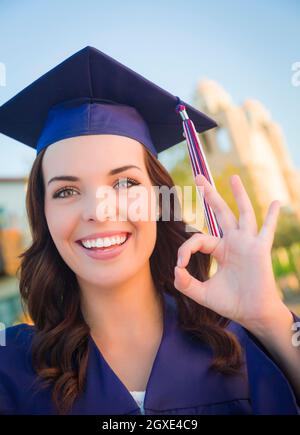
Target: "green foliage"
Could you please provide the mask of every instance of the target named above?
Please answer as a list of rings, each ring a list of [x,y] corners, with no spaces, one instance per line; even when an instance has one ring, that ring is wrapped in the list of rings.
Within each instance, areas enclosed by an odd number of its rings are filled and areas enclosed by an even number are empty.
[[[296,242],[300,242],[300,222],[295,214],[286,210],[281,210],[278,220],[273,246],[274,248],[282,246],[286,247],[290,246]]]
[[[272,250],[272,264],[274,273],[276,277],[277,278],[296,272],[294,264],[293,259],[292,253],[287,249],[284,247],[279,247]]]

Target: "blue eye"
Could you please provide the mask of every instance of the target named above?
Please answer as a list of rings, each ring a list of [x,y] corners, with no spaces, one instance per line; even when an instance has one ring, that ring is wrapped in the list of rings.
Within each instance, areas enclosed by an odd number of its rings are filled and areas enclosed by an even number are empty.
[[[136,180],[126,177],[124,177],[119,179],[117,184],[121,185],[123,181],[126,189],[127,188],[129,183],[132,185],[128,187],[131,187],[134,185],[138,185],[141,184],[136,181]]]
[[[62,193],[67,192],[71,192],[69,191],[75,192],[75,189],[68,187],[70,188],[64,188],[54,193],[53,198],[65,198],[70,196],[74,196],[75,195],[60,196]]]

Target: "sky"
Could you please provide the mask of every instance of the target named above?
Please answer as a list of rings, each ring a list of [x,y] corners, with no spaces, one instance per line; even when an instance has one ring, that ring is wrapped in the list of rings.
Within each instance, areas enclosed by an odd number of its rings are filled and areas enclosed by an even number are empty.
[[[87,0],[83,1],[73,0],[0,0],[0,68],[0,106],[36,79],[71,55],[88,45],[95,47],[192,105],[193,94],[198,80],[206,78],[217,81],[231,96],[234,103],[239,106],[248,98],[258,99],[271,114],[273,119],[281,125],[285,136],[288,150],[296,168],[300,171],[300,86],[294,86],[292,79],[292,65],[300,61],[300,0],[211,0],[207,2],[200,0],[126,0]],[[34,150],[0,134],[0,177],[27,175],[36,154]]]

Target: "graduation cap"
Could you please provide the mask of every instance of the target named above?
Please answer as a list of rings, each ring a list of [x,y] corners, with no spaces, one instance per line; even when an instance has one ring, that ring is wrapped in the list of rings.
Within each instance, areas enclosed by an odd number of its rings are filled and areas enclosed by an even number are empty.
[[[158,153],[182,141],[184,132],[188,147],[194,176],[201,173],[213,184],[212,178],[197,134],[208,130],[217,126],[216,122],[198,110],[158,86],[109,56],[95,48],[87,46],[70,57],[43,75],[0,107],[0,132],[36,150],[37,154],[46,147],[62,139],[78,136],[94,134],[113,134],[127,136],[140,142],[157,158]],[[210,234],[220,235],[219,228],[210,207],[205,204],[205,215]]]

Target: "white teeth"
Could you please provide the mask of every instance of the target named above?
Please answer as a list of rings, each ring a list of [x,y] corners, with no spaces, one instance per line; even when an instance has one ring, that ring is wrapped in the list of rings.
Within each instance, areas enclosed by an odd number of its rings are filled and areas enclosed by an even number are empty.
[[[104,247],[107,247],[111,245],[112,244],[114,244],[114,239],[105,238],[104,241]]]
[[[101,239],[97,239],[96,244],[97,247],[103,247],[103,241]]]
[[[114,245],[121,244],[126,240],[127,236],[122,236],[116,235],[118,236],[111,237],[99,238],[91,240],[81,241],[82,245],[87,248],[97,247],[101,248],[102,247],[108,247]]]

